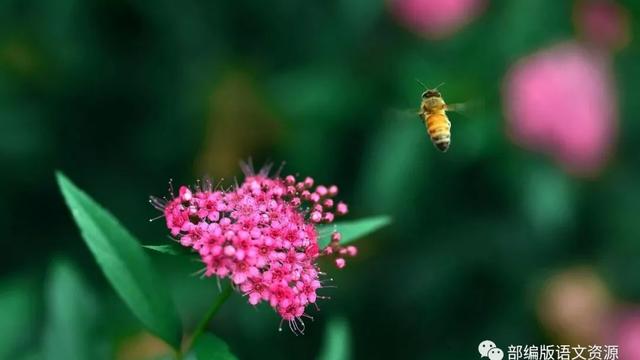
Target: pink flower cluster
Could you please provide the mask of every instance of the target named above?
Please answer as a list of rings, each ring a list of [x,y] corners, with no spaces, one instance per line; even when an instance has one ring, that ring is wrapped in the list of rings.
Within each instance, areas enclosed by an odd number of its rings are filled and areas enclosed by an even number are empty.
[[[337,255],[335,262],[339,269],[345,265],[344,255],[355,256],[357,251],[353,246],[342,247],[339,243],[340,233],[333,231],[330,245],[323,249],[319,249],[317,224],[331,223],[336,216],[346,214],[348,210],[346,204],[334,201],[339,189],[335,186],[314,186],[314,181],[310,176],[299,182],[294,175],[272,178],[268,177],[268,168],[255,174],[246,167],[245,172],[246,178],[243,183],[228,191],[213,189],[209,181],[192,189],[185,186],[180,187],[178,196],[166,202],[153,198],[152,203],[163,212],[170,232],[182,245],[197,251],[206,267],[203,274],[223,278],[229,277],[237,290],[247,296],[250,304],[255,305],[263,301],[268,302],[294,332],[303,332],[304,326],[302,319],[307,305],[316,303],[317,292],[322,286],[316,261],[320,255]]]

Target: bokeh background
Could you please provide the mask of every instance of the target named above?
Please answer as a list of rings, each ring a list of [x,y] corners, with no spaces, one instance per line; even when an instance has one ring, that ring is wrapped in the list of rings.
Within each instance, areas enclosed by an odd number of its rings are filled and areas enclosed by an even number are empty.
[[[350,204],[350,218],[384,214],[393,216],[393,225],[359,242],[360,254],[341,272],[323,263],[338,287],[323,291],[332,298],[322,302],[304,337],[277,331],[279,319],[267,306],[254,309],[235,294],[210,325],[239,358],[308,359],[321,354],[328,322],[340,318],[345,348],[355,358],[476,359],[478,342],[490,338],[506,351],[508,344],[619,344],[623,359],[640,359],[640,130],[638,17],[640,5],[638,1],[344,0],[318,2],[264,1],[155,1],[3,0],[0,5],[0,226],[3,231],[0,275],[0,359],[57,358],[56,347],[72,341],[87,348],[92,358],[145,359],[166,351],[161,342],[148,335],[109,286],[74,225],[54,182],[54,169],[60,169],[108,208],[147,245],[167,241],[163,224],[147,222],[158,213],[146,202],[150,194],[165,195],[168,179],[187,184],[202,176],[230,179],[239,175],[238,161],[252,156],[256,164],[286,161],[285,171],[313,176],[318,182],[340,184],[342,197]],[[218,291],[215,280],[190,276],[200,266],[183,258],[149,254],[168,281],[187,328],[192,328]],[[431,86],[446,82],[440,89],[449,103],[472,101],[467,114],[451,113],[453,144],[446,155],[435,151],[415,113],[423,90],[416,78]],[[62,316],[70,293],[78,301],[70,318]]]

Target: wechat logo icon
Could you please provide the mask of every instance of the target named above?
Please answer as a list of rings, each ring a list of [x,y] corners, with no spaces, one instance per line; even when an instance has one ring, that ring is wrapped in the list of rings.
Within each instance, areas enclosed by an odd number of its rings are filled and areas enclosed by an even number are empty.
[[[482,358],[487,358],[490,360],[502,360],[504,357],[504,352],[499,348],[498,348],[494,342],[489,340],[485,340],[480,343],[478,347],[478,350]]]

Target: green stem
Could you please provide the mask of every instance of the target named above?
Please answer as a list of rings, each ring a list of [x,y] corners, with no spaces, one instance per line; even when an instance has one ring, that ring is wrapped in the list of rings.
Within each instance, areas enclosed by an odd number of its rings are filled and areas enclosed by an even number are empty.
[[[230,296],[232,292],[232,286],[228,283],[223,286],[222,291],[216,298],[209,309],[204,317],[199,323],[193,333],[190,344],[187,347],[183,353],[185,354],[189,352],[189,351],[196,342],[199,337],[206,329],[208,324],[218,311],[222,305]]]

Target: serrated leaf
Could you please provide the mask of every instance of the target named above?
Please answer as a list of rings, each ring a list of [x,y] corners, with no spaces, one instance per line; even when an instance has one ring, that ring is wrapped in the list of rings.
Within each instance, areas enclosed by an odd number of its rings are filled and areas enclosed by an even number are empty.
[[[71,360],[96,359],[94,342],[95,336],[92,332],[95,326],[97,311],[95,299],[86,286],[77,271],[68,262],[58,261],[53,264],[47,286],[46,300],[47,304],[47,323],[44,335],[43,358],[49,360],[61,359]]]
[[[321,360],[347,360],[351,358],[351,338],[348,324],[346,320],[341,318],[331,319],[326,328],[324,343],[322,351],[318,359]]]
[[[318,231],[320,235],[318,241],[320,248],[324,248],[330,243],[331,233],[335,230],[341,233],[341,237],[340,244],[346,244],[352,242],[372,233],[381,228],[391,223],[391,218],[387,216],[378,216],[357,220],[339,222],[332,224],[318,226]]]
[[[224,341],[209,333],[203,333],[194,345],[193,351],[195,355],[195,360],[236,360],[237,358],[230,352],[228,345]]]
[[[165,254],[172,255],[188,255],[192,253],[189,249],[175,243],[169,243],[171,244],[155,245],[142,245],[144,248]]]
[[[57,180],[62,193],[84,240],[93,254],[108,280],[122,299],[148,330],[155,334],[176,349],[180,347],[181,333],[181,324],[177,311],[169,294],[167,286],[158,275],[139,243],[117,219],[85,193],[74,185],[68,178],[61,173],[56,173]]]

